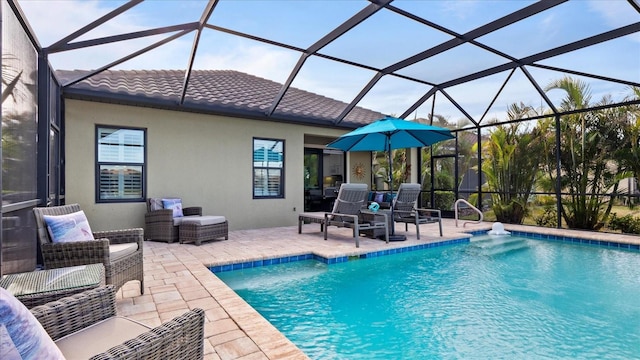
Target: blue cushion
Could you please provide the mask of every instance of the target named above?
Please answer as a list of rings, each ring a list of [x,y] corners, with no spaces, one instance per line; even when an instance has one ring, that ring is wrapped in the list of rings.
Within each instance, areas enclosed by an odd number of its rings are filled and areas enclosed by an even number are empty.
[[[165,209],[172,209],[173,211],[173,217],[183,217],[183,213],[181,199],[162,199],[162,202]]]
[[[81,211],[69,214],[61,215],[44,215],[43,217],[48,229],[50,237],[52,242],[57,243],[72,242],[81,241],[94,240],[93,234],[90,227],[87,219],[83,211]]]
[[[19,358],[25,359],[64,359],[64,356],[47,333],[42,326],[28,309],[10,293],[5,288],[0,288],[0,358],[5,359],[15,359],[19,353]]]
[[[21,356],[11,338],[6,327],[3,323],[0,323],[0,359],[21,359]]]
[[[397,193],[394,193],[392,197],[390,193],[385,193],[384,196],[384,202],[391,203],[394,198],[396,197]]]
[[[384,200],[384,193],[380,192],[376,192],[374,199],[374,201],[378,203],[382,203]]]

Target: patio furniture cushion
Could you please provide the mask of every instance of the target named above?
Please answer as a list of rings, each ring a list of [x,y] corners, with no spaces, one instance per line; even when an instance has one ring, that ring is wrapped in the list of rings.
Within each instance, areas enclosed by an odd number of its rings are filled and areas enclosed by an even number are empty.
[[[162,199],[162,201],[164,209],[172,209],[173,211],[173,217],[182,217],[183,215],[183,211],[182,206],[181,199]]]
[[[138,243],[123,243],[121,244],[113,244],[109,245],[109,251],[111,260],[117,260],[124,257],[134,253],[138,250]]]
[[[22,359],[64,359],[64,357],[44,328],[30,311],[6,289],[0,287],[0,357],[3,359],[12,359],[11,355],[19,354]]]
[[[52,302],[32,308],[31,312],[68,359],[132,359],[203,360],[204,324],[204,311],[199,308],[194,308],[152,329],[136,321],[117,316],[116,307],[116,287],[110,285],[89,290]],[[40,359],[63,359],[62,354],[58,357],[34,357]]]
[[[5,359],[20,359],[21,356],[10,337],[6,328],[4,324],[0,324],[0,358]]]
[[[224,237],[226,241],[228,238],[228,222],[224,216],[203,216],[199,217],[192,217],[184,220],[179,227],[179,240],[181,244],[193,242],[197,245],[201,245],[202,242],[216,239]]]
[[[82,241],[94,240],[94,236],[84,213],[81,209],[80,211],[62,215],[43,215],[52,243],[62,243]]]
[[[227,219],[223,216],[195,216],[191,217],[187,217],[182,220],[181,224],[187,224],[187,223],[191,224],[206,225],[210,225],[224,223]]]
[[[176,217],[172,218],[173,226],[178,226],[183,223],[183,221],[187,219],[198,218],[201,216],[199,215],[194,215],[190,216]]]
[[[144,234],[145,240],[165,241],[171,243],[178,240],[179,225],[182,223],[182,217],[173,217],[173,209],[162,209],[153,210],[155,199],[167,199],[181,199],[177,196],[167,196],[156,198],[147,198],[147,212],[144,217],[145,221],[145,229]],[[202,207],[198,206],[185,206],[182,202],[182,211],[183,217],[194,216],[198,216],[202,215]]]
[[[140,294],[144,292],[143,243],[145,232],[142,228],[124,229],[97,231],[92,234],[95,240],[64,243],[53,243],[44,218],[46,216],[55,216],[71,214],[81,211],[79,204],[70,204],[62,206],[42,207],[33,208],[33,213],[36,221],[40,252],[45,270],[46,269],[102,263],[105,269],[105,284],[114,284],[118,289],[125,283],[132,280],[138,280],[140,284]],[[120,244],[133,243],[137,246],[134,252],[116,259],[112,258],[109,249],[110,245]],[[160,210],[167,212],[167,217],[171,218],[171,210]]]
[[[164,208],[163,205],[162,199],[160,198],[149,198],[149,210],[152,211],[160,210]]]
[[[56,340],[55,343],[67,359],[88,359],[97,354],[105,352],[111,348],[121,344],[128,340],[133,339],[142,334],[149,331],[149,328],[135,321],[118,316],[107,319],[84,328],[79,331]],[[80,344],[91,344],[91,346],[77,346]]]

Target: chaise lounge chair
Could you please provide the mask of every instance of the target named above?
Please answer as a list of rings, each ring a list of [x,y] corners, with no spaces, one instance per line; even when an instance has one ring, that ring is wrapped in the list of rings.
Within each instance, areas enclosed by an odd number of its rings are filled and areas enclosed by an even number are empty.
[[[419,224],[438,223],[439,225],[440,236],[443,236],[440,210],[421,208],[417,208],[416,204],[421,190],[420,184],[414,183],[402,183],[399,188],[393,203],[394,222],[405,223],[405,231],[407,231],[409,222],[416,225],[416,231],[417,239],[420,239]]]
[[[93,240],[86,240],[70,242],[54,242],[51,237],[44,216],[62,217],[75,214],[81,211],[79,204],[50,207],[37,207],[33,209],[37,227],[37,231],[44,268],[48,269],[102,263],[105,269],[105,278],[106,284],[114,284],[117,290],[128,281],[135,280],[140,281],[140,293],[143,294],[144,290],[143,259],[143,242],[144,232],[142,228],[93,232]]]
[[[341,185],[339,192],[334,204],[333,210],[324,214],[323,224],[324,235],[324,239],[327,240],[329,226],[344,227],[353,229],[353,235],[355,239],[356,247],[359,247],[359,235],[362,230],[384,229],[385,241],[389,243],[389,236],[388,221],[386,221],[386,214],[383,214],[385,221],[375,221],[372,213],[366,209],[366,201],[368,193],[368,188],[366,184],[357,184],[347,183]]]

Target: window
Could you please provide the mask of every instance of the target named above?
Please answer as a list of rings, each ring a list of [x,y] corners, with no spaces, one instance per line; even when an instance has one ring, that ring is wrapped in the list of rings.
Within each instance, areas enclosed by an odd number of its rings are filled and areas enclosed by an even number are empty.
[[[253,138],[253,194],[254,198],[284,198],[284,140],[263,139]]]
[[[129,128],[97,126],[97,145],[96,154],[97,158],[96,175],[96,202],[124,202],[145,201],[145,190],[146,130]]]

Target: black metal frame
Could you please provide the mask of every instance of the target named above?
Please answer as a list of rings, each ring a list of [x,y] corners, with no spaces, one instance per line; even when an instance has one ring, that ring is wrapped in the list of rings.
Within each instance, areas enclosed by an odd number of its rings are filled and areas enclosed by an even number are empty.
[[[640,22],[635,23],[519,59],[492,48],[476,40],[481,37],[512,24],[548,10],[569,0],[542,0],[520,9],[463,34],[461,34],[392,5],[393,0],[369,0],[369,4],[306,49],[207,23],[220,0],[209,0],[201,16],[197,21],[105,37],[73,42],[76,39],[141,3],[144,0],[131,0],[98,19],[49,46],[42,49],[42,56],[45,60],[49,54],[174,32],[177,33],[129,55],[63,84],[65,88],[192,32],[196,32],[186,66],[179,105],[183,105],[188,88],[193,64],[198,48],[201,33],[206,29],[249,39],[299,52],[301,56],[264,115],[268,118],[278,119],[277,109],[297,75],[309,57],[316,56],[376,72],[374,76],[361,90],[334,121],[334,125],[339,126],[350,112],[378,82],[382,77],[387,75],[401,78],[433,87],[398,117],[405,118],[436,93],[440,92],[445,96],[471,121],[477,125],[483,120],[474,119],[453,99],[446,93],[445,89],[461,84],[505,71],[519,69],[523,72],[554,113],[556,109],[535,79],[531,76],[526,67],[532,67],[563,72],[633,86],[640,86],[640,83],[538,64],[540,61],[634,33],[640,32]],[[383,10],[389,11],[450,35],[454,38],[444,42],[383,68],[377,68],[320,53],[323,48],[376,13]],[[438,84],[432,83],[397,73],[398,71],[416,63],[445,52],[463,44],[471,44],[504,58],[506,63]],[[627,0],[632,9],[640,13],[640,6],[633,0]],[[503,89],[511,75],[508,76],[499,92]],[[13,7],[17,8],[13,0],[8,0]],[[498,93],[487,109],[490,108]]]
[[[64,145],[65,125],[63,116],[64,100],[59,100],[56,106],[50,108],[52,86],[55,76],[48,60],[51,54],[162,34],[172,34],[159,41],[65,83],[54,85],[63,93],[76,83],[195,31],[196,35],[189,53],[179,103],[171,106],[186,108],[185,99],[188,90],[194,58],[197,54],[200,36],[203,31],[216,31],[299,52],[301,56],[263,116],[267,120],[293,122],[291,118],[278,113],[277,109],[298,74],[310,57],[315,56],[375,72],[369,81],[333,121],[334,127],[347,128],[356,126],[343,121],[384,76],[391,76],[430,86],[421,98],[404,111],[399,117],[405,118],[432,98],[431,114],[434,114],[435,97],[439,94],[446,97],[478,130],[487,125],[483,124],[486,115],[515,72],[519,70],[523,73],[552,112],[558,124],[561,115],[577,112],[559,112],[530,72],[529,67],[561,72],[640,88],[640,83],[539,64],[540,61],[632,34],[640,33],[640,22],[634,23],[537,53],[523,58],[516,58],[478,42],[478,38],[562,4],[569,0],[541,0],[463,34],[429,21],[393,5],[393,0],[371,0],[358,12],[305,49],[299,47],[208,23],[220,0],[209,0],[198,20],[180,24],[86,40],[73,41],[140,4],[144,0],[132,0],[45,48],[40,45],[19,6],[15,0],[6,0],[9,12],[13,10],[38,52],[38,138],[38,178],[37,203],[59,205],[64,202]],[[389,11],[454,37],[449,40],[382,68],[377,68],[321,53],[322,49],[379,11]],[[505,63],[437,84],[401,74],[397,71],[416,63],[450,50],[464,44],[470,44],[481,48],[505,59]],[[447,93],[447,88],[506,71],[511,71],[479,119],[475,119],[453,98]],[[59,132],[59,158],[51,159],[49,139],[50,129]],[[51,189],[48,179],[50,162],[55,162],[59,170],[58,189]],[[5,213],[34,205],[30,203],[0,206],[0,210]],[[613,107],[640,104],[640,98],[606,106]],[[631,10],[640,13],[640,4],[635,0],[627,0]],[[321,123],[318,119],[299,120],[311,124]],[[52,116],[61,118],[58,125],[50,123]],[[556,172],[560,172],[560,158],[558,153]],[[556,194],[559,208],[561,194],[559,188]],[[220,108],[208,111],[225,115]],[[594,107],[583,111],[592,111],[603,107]],[[52,192],[56,194],[55,199],[49,197]],[[191,110],[208,112],[201,108]],[[482,155],[479,146],[478,159]],[[478,131],[478,141],[482,140]]]
[[[252,197],[254,200],[267,199],[282,199],[286,198],[285,189],[286,173],[285,169],[286,165],[286,141],[283,139],[270,138],[262,137],[252,137],[252,153],[255,152],[255,141],[258,140],[279,142],[282,143],[282,167],[278,168],[281,172],[280,190],[280,194],[275,196],[255,196],[255,169],[266,169],[268,174],[268,169],[275,169],[277,168],[265,167],[257,167],[253,165],[253,155],[252,158],[252,164],[251,168],[252,176]]]
[[[94,151],[95,155],[94,172],[95,182],[94,186],[95,190],[95,203],[122,203],[145,202],[147,198],[147,150],[148,146],[147,137],[147,128],[98,124],[95,127],[94,137],[95,145]],[[123,162],[113,162],[99,161],[99,129],[109,129],[115,129],[119,130],[123,129],[140,131],[143,133],[144,149],[142,169],[142,193],[140,198],[128,199],[124,198],[112,199],[102,199],[100,196],[100,177],[100,165],[116,165],[137,166],[139,164]]]

